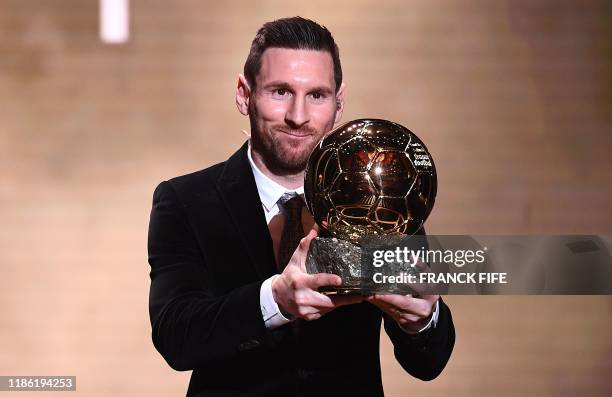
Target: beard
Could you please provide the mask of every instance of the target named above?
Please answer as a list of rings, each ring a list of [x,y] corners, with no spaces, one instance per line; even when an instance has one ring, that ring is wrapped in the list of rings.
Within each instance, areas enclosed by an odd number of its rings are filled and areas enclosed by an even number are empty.
[[[297,129],[291,128],[285,125],[279,125],[271,126],[268,130],[263,131],[252,120],[251,124],[252,126],[251,143],[253,148],[262,154],[262,159],[268,169],[276,174],[297,174],[305,170],[310,154],[323,136],[325,133],[309,127]],[[308,137],[293,141],[283,131],[290,131],[294,134],[307,136]]]
[[[300,144],[295,144],[282,138],[281,134],[285,134],[273,127],[268,133],[254,133],[251,138],[253,147],[262,153],[263,160],[268,168],[272,171],[279,174],[296,174],[305,170],[310,154],[318,142],[317,133],[309,134]],[[307,133],[302,129],[298,131],[292,130],[296,133]]]

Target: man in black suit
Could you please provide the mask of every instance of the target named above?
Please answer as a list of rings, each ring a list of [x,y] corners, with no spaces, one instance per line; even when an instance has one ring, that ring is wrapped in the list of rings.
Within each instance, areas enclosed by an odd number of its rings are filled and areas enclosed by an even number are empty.
[[[344,86],[337,46],[328,30],[312,21],[297,17],[268,22],[258,31],[237,85],[236,104],[241,113],[249,116],[251,128],[250,140],[226,161],[203,170],[162,182],[155,190],[149,228],[149,262],[151,266],[150,314],[153,344],[173,369],[181,371],[193,370],[186,396],[383,396],[378,347],[381,321],[394,346],[395,358],[409,374],[424,380],[434,379],[443,369],[453,349],[455,336],[450,310],[438,296],[377,295],[366,297],[331,297],[317,292],[318,287],[340,284],[340,277],[329,274],[308,275],[304,269],[304,259],[310,242],[317,234],[312,219],[303,207],[303,173],[308,156],[319,140],[340,120],[344,105]]]

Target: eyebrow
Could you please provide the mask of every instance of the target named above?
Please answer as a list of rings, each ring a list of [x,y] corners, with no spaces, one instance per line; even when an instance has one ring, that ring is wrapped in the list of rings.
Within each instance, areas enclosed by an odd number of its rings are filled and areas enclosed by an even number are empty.
[[[293,89],[288,83],[281,81],[273,81],[263,86],[264,89],[275,88],[281,88],[293,91]],[[317,86],[309,90],[309,92],[322,92],[328,94],[333,94],[333,90],[328,87],[324,86]]]

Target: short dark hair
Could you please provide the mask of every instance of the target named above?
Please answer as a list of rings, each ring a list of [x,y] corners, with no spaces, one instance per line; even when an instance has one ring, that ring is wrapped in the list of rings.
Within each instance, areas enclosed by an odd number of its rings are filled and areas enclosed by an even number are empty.
[[[261,67],[261,57],[265,50],[270,48],[303,49],[325,51],[329,52],[332,58],[334,67],[334,78],[337,92],[342,82],[342,70],[339,55],[339,50],[330,31],[325,27],[311,20],[297,16],[289,18],[285,18],[265,23],[258,31],[251,45],[250,51],[244,66],[244,74],[251,88],[255,88],[256,79]]]

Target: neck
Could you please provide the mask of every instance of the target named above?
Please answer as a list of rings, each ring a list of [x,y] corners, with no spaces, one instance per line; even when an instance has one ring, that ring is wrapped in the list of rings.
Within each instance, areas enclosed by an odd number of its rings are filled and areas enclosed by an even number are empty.
[[[297,173],[287,173],[285,172],[281,173],[272,171],[265,163],[263,159],[262,155],[252,148],[251,153],[253,161],[261,172],[272,180],[284,187],[293,190],[303,186],[304,180],[304,170]]]

